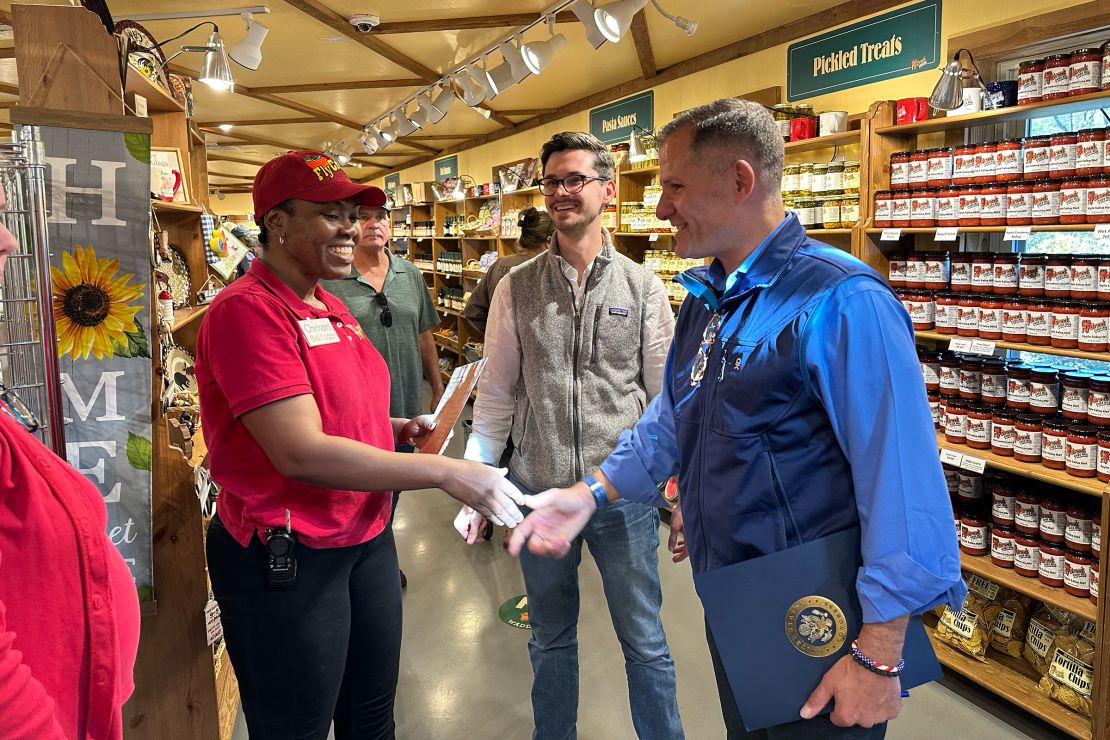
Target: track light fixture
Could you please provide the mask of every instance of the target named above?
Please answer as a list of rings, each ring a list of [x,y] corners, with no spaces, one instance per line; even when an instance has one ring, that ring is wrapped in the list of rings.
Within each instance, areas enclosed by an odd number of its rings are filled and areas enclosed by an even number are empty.
[[[525,44],[521,46],[520,52],[526,66],[534,74],[540,74],[549,63],[557,51],[567,44],[566,36],[559,34],[555,34],[553,29],[554,23],[554,15],[547,17],[547,23],[550,36],[545,40]]]
[[[180,38],[204,25],[211,25],[213,29],[205,45],[184,45],[178,51],[166,58],[163,67],[182,53],[195,52],[204,54],[201,69],[196,79],[218,91],[227,91],[233,88],[234,84],[223,40],[217,25],[210,20],[195,25],[178,35],[149,48],[143,47],[143,51],[151,51]]]
[[[610,42],[617,43],[627,34],[634,16],[646,6],[648,0],[616,0],[597,8],[594,13],[596,23],[603,36]]]
[[[595,19],[595,8],[589,0],[575,0],[569,9],[578,19],[583,24],[586,34],[587,41],[596,49],[600,48],[606,41],[606,37],[601,32]]]
[[[261,46],[269,31],[268,27],[259,22],[254,20],[252,13],[244,13],[243,18],[247,25],[247,31],[244,37],[231,48],[228,55],[231,60],[252,71],[257,70],[262,60]]]

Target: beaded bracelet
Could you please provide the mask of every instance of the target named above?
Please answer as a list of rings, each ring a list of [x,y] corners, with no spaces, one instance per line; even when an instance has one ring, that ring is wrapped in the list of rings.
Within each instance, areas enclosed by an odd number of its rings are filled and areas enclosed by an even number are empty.
[[[857,641],[853,640],[851,647],[851,654],[853,658],[859,665],[876,674],[891,678],[896,678],[900,676],[905,666],[905,662],[903,658],[894,666],[878,663],[872,659],[863,654],[858,645]]]

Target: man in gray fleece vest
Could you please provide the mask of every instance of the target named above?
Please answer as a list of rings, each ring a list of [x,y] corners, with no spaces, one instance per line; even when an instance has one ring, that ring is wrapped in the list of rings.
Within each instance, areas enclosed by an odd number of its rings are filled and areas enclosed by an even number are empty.
[[[603,143],[586,133],[560,133],[542,147],[543,178],[539,182],[556,229],[547,252],[510,271],[496,288],[485,337],[486,367],[480,382],[466,458],[493,464],[499,459],[510,431],[516,444],[509,466],[509,478],[526,494],[569,485],[600,464],[624,430],[633,426],[659,389],[675,322],[662,284],[652,272],[617,252],[600,222],[601,211],[615,196],[614,161]],[[595,516],[573,545],[571,557],[559,560],[520,554],[532,627],[529,649],[533,670],[532,705],[537,740],[575,738],[578,701],[577,621],[580,606],[577,573],[583,539],[597,562],[614,626],[625,656],[633,723],[639,737],[671,740],[684,737],[677,707],[674,665],[659,616],[662,602],[658,570],[658,511],[651,507],[622,502]],[[461,515],[460,530],[473,543],[482,521]]]

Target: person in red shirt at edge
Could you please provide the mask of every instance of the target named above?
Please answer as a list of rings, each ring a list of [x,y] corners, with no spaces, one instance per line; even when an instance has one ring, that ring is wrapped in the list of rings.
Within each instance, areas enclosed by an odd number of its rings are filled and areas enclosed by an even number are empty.
[[[94,485],[32,435],[39,423],[15,393],[0,385],[0,738],[7,740],[120,740],[123,733],[121,708],[134,689],[132,673],[138,646],[140,622],[138,595],[127,565],[106,534],[107,512],[102,496]],[[0,280],[8,255],[20,249],[13,235],[0,221]],[[5,208],[4,190],[0,187],[0,212]]]
[[[206,541],[209,571],[252,740],[326,738],[334,718],[336,739],[394,738],[393,704],[398,675],[401,632],[401,590],[395,546],[389,523],[392,490],[439,488],[511,527],[521,521],[521,494],[494,467],[436,456],[395,453],[398,444],[419,444],[434,427],[430,415],[407,420],[389,417],[390,382],[385,363],[341,301],[317,285],[321,279],[340,279],[349,275],[359,234],[358,207],[383,207],[386,195],[377,187],[353,183],[329,156],[313,151],[292,151],[265,163],[254,179],[253,198],[263,252],[245,275],[220,293],[205,316],[198,336],[196,372],[213,479],[222,487]],[[286,521],[292,532],[296,571],[292,584],[283,583],[277,552],[287,546]]]

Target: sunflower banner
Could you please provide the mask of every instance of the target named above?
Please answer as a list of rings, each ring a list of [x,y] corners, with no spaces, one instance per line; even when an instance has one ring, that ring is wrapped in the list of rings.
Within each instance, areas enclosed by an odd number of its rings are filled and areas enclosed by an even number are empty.
[[[51,297],[57,335],[66,452],[69,463],[93,482],[103,495],[108,511],[108,534],[129,565],[142,601],[153,599],[151,523],[152,449],[151,268],[149,254],[150,203],[150,146],[149,135],[38,126],[45,151],[49,241],[52,255]]]

